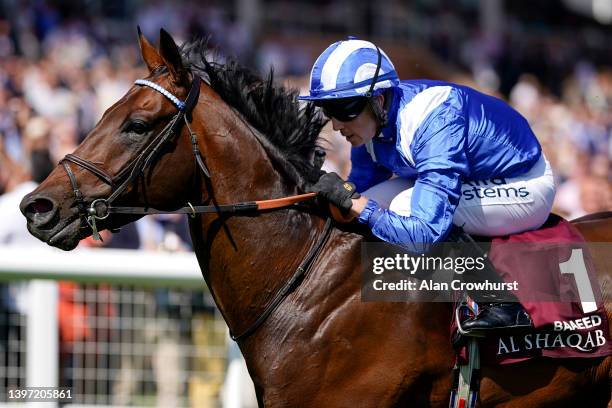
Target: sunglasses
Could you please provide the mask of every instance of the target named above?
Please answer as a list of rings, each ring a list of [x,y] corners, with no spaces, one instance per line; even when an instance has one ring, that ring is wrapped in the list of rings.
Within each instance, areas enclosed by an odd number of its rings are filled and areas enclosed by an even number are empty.
[[[364,97],[352,97],[350,98],[342,98],[338,99],[321,101],[316,104],[321,108],[324,114],[329,118],[334,118],[343,122],[350,122],[363,112],[368,102],[368,98]]]

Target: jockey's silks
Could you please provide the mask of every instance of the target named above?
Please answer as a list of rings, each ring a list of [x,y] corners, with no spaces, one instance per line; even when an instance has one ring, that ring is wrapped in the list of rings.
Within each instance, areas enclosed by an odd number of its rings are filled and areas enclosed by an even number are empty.
[[[466,181],[519,176],[528,172],[541,156],[541,146],[525,118],[503,101],[470,88],[446,82],[426,80],[401,81],[400,86],[392,89],[393,100],[389,110],[389,124],[370,144],[351,149],[352,168],[349,178],[361,192],[395,175],[416,180],[411,200],[411,216],[402,216],[382,208],[371,199],[359,218],[360,222],[368,224],[375,235],[385,241],[401,244],[410,248],[412,243],[434,243],[444,239],[452,226],[453,215],[461,197],[461,185]]]

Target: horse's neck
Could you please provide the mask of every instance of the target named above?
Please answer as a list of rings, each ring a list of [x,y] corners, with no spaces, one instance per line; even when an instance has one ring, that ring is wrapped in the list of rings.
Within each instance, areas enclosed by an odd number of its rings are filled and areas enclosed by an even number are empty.
[[[306,213],[294,210],[284,209],[276,211],[261,213],[256,216],[241,216],[221,217],[214,215],[200,217],[191,223],[191,231],[196,251],[203,273],[219,307],[231,328],[236,332],[244,330],[262,311],[276,291],[289,279],[321,229],[322,221]],[[297,188],[280,175],[262,144],[244,124],[233,120],[230,113],[222,111],[216,129],[213,124],[205,125],[196,131],[200,136],[200,145],[210,171],[214,200],[219,204],[276,198],[297,193]],[[203,190],[209,190],[207,186],[203,184]]]

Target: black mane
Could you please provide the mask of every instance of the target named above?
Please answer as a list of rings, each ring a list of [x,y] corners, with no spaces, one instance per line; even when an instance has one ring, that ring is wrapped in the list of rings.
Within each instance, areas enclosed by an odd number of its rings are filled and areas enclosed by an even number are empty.
[[[232,59],[226,59],[224,63],[210,62],[206,59],[207,52],[207,40],[197,40],[181,46],[184,62],[187,68],[209,79],[210,85],[224,101],[234,108],[256,129],[264,135],[279,152],[307,182],[315,182],[320,172],[311,164],[319,133],[327,121],[311,103],[300,107],[296,90],[289,90],[274,84],[272,68],[265,79]]]

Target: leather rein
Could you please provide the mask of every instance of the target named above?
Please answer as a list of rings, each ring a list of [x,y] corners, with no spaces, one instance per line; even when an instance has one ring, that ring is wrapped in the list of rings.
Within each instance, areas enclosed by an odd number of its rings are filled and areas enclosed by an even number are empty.
[[[97,227],[97,221],[106,219],[112,214],[148,215],[153,214],[187,214],[194,218],[196,214],[207,213],[230,214],[241,214],[285,208],[316,197],[316,193],[309,193],[275,199],[216,205],[193,205],[188,202],[186,206],[175,210],[161,210],[149,207],[131,207],[111,205],[155,160],[164,146],[179,134],[184,124],[188,129],[195,161],[200,172],[209,180],[211,175],[200,153],[197,136],[191,128],[192,112],[199,98],[201,78],[195,74],[186,100],[182,101],[157,83],[141,79],[135,81],[136,85],[146,86],[162,94],[176,106],[178,111],[164,128],[154,137],[152,142],[127,166],[113,176],[92,162],[69,153],[59,162],[67,173],[75,198],[80,217],[86,224],[82,228],[90,227],[94,240],[102,240]],[[244,331],[236,336],[230,331],[231,338],[236,341],[242,340],[257,330],[290,292],[298,286],[309,269],[327,240],[332,229],[331,219],[327,218],[322,234],[310,249],[292,276],[275,295],[258,318]],[[108,198],[98,198],[87,204],[81,192],[75,175],[70,167],[70,163],[88,171],[110,186],[112,192]]]

